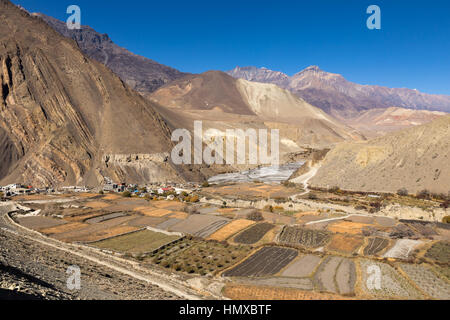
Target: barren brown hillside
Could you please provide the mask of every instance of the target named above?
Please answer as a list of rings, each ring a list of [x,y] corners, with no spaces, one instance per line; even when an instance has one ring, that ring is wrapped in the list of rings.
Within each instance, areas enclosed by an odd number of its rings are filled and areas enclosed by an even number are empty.
[[[166,107],[169,111],[160,110],[164,114],[176,113],[178,118],[184,119],[185,127],[189,128],[194,120],[204,120],[204,127],[224,130],[230,128],[260,128],[279,129],[281,140],[280,146],[282,151],[291,152],[296,151],[306,146],[321,147],[348,140],[361,140],[365,138],[355,130],[347,126],[284,89],[272,84],[256,83],[240,79],[238,80],[220,71],[211,71],[198,75],[190,75],[174,81],[159,89],[150,95],[150,99]],[[170,117],[169,122],[175,117]]]
[[[180,175],[167,160],[167,154],[170,150],[170,131],[152,104],[130,89],[105,66],[86,57],[74,41],[64,38],[40,19],[32,16],[5,0],[0,0],[0,19],[2,23],[0,30],[0,142],[1,156],[0,183],[22,182],[38,186],[53,184],[84,184],[93,185],[102,182],[104,175],[114,179],[131,181],[181,179]]]
[[[338,186],[342,189],[364,191],[395,192],[401,188],[406,188],[411,194],[426,189],[433,192],[446,193],[450,191],[450,116],[443,116],[425,125],[410,128],[387,135],[364,143],[344,143],[337,146],[331,151],[327,155],[322,166],[315,177],[311,181],[312,186],[325,187]]]

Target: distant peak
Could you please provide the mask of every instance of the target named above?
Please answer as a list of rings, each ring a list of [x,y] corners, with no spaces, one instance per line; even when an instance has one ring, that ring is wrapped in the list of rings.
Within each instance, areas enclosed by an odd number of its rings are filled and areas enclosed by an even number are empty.
[[[317,72],[323,72],[323,70],[321,70],[317,65],[314,65],[310,66],[304,69],[302,72],[312,71]]]

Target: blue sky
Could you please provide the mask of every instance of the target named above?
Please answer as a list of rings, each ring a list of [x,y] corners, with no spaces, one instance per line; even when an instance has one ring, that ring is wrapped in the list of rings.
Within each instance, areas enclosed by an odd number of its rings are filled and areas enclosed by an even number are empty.
[[[32,12],[41,12],[62,20],[67,20],[66,7],[72,4],[80,5],[82,13],[82,24],[91,26],[99,32],[108,34],[114,42],[136,53],[186,72],[198,73],[210,70],[228,70],[235,67],[252,65],[284,72],[291,75],[310,65],[317,65],[326,71],[340,73],[349,80],[363,84],[374,84],[392,87],[405,87],[431,93],[450,95],[450,1],[442,0],[415,1],[397,0],[289,0],[229,0],[225,1],[211,0],[170,1],[136,0],[121,1],[91,0],[12,0]],[[369,30],[366,26],[366,8],[374,3],[381,8],[382,30]]]

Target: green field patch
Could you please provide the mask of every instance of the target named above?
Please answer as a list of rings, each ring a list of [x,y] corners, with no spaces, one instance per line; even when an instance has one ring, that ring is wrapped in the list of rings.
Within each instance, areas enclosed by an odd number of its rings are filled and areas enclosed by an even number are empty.
[[[167,234],[148,230],[144,230],[120,236],[92,243],[92,245],[98,248],[110,250],[119,252],[135,254],[136,253],[145,253],[152,252],[155,250],[180,238],[180,236]]]

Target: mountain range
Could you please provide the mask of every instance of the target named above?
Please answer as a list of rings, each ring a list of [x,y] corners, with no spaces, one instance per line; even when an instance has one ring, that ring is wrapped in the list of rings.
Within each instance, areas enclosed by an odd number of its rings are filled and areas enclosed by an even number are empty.
[[[450,96],[425,94],[415,90],[403,88],[389,88],[380,86],[362,85],[347,81],[342,75],[326,72],[315,66],[311,66],[290,77],[284,73],[270,70],[265,68],[247,67],[237,67],[227,73],[234,77],[252,81],[275,84],[292,92],[309,103],[340,119],[344,120],[357,117],[362,112],[373,109],[396,107],[419,110],[428,110],[450,112]]]

